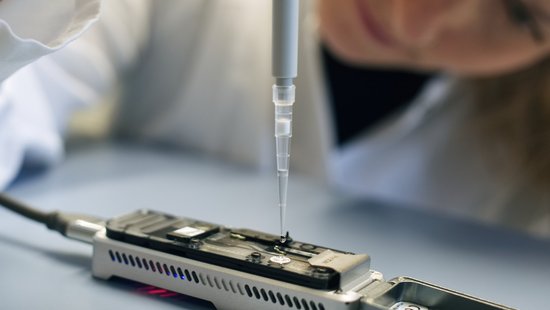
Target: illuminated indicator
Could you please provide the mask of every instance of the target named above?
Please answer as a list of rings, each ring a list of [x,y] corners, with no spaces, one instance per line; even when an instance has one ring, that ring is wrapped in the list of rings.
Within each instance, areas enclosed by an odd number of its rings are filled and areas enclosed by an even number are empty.
[[[185,280],[185,276],[182,270],[180,270],[182,269],[178,267],[177,270],[178,275],[179,275],[182,280]]]
[[[166,264],[163,264],[163,268],[166,274],[166,275],[170,276],[170,272]]]
[[[113,250],[109,250],[108,252],[110,257],[113,262],[115,261],[115,257],[112,251]]]
[[[170,266],[170,270],[174,278],[177,278],[178,276],[178,274],[177,274],[175,269],[174,266]]]

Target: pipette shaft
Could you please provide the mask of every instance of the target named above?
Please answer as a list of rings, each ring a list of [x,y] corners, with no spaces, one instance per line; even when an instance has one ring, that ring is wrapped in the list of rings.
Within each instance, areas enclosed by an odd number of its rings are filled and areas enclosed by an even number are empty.
[[[280,231],[282,240],[285,235],[285,220],[286,214],[290,151],[290,145],[292,134],[292,112],[295,99],[295,92],[294,79],[297,75],[298,49],[299,0],[273,0],[273,31],[272,54],[273,60],[272,67],[273,75],[275,78],[275,85],[273,85],[273,101],[275,105],[275,128],[277,171],[280,215]]]

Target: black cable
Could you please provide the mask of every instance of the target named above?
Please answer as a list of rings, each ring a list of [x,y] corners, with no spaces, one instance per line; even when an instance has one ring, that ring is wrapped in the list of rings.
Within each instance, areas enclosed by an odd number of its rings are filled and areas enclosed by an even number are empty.
[[[44,224],[48,226],[48,223],[51,219],[51,213],[47,213],[45,212],[31,207],[10,197],[3,193],[0,193],[0,205],[1,205],[10,210],[25,217]]]
[[[0,193],[0,205],[14,212],[27,218],[46,225],[49,229],[57,231],[63,235],[68,237],[72,237],[67,235],[68,229],[71,226],[79,225],[76,221],[83,221],[88,223],[99,224],[103,223],[103,220],[99,218],[82,214],[71,214],[57,211],[45,212],[29,206],[9,196],[4,193]]]

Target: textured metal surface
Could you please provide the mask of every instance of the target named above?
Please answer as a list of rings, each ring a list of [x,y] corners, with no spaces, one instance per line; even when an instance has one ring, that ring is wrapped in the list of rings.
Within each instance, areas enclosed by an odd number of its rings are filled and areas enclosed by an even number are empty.
[[[117,276],[177,292],[210,301],[220,310],[255,309],[288,309],[297,308],[295,304],[307,304],[310,309],[342,310],[347,309],[359,309],[360,294],[353,292],[341,292],[317,290],[265,278],[172,255],[108,239],[104,233],[98,233],[94,239],[93,274],[97,277],[105,279]]]

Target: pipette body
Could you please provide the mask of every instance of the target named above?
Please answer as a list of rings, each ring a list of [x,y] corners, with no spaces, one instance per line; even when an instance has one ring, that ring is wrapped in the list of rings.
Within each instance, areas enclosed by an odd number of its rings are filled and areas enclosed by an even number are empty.
[[[280,230],[281,240],[284,244],[286,232],[285,222],[287,202],[287,197],[289,170],[290,148],[292,133],[292,116],[293,106],[295,99],[295,91],[294,80],[297,76],[299,16],[299,0],[273,0],[273,7],[272,70],[275,83],[273,86],[273,101],[275,105],[275,130],[277,171],[280,215]]]

